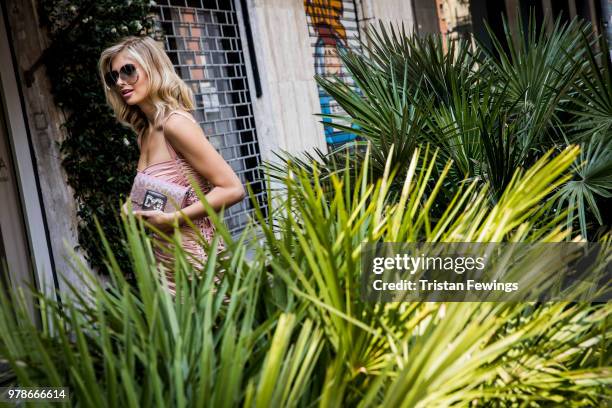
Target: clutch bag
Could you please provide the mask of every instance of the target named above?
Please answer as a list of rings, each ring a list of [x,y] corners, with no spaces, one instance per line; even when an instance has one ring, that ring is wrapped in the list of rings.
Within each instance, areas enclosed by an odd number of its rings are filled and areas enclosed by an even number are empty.
[[[182,209],[189,187],[166,181],[145,173],[138,172],[134,180],[130,194],[130,199],[134,210],[159,210],[165,212],[173,212]]]

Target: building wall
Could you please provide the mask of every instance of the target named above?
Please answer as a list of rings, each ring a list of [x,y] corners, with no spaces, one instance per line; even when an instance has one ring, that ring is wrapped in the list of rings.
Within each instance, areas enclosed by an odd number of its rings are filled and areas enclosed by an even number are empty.
[[[449,37],[453,39],[460,37],[462,33],[466,33],[471,31],[471,19],[469,7],[469,2],[464,0],[437,0],[438,8],[438,15],[441,35],[445,38]]]
[[[62,114],[55,106],[50,90],[50,84],[45,74],[44,65],[35,72],[33,85],[27,87],[23,78],[23,72],[31,67],[48,45],[47,38],[38,25],[39,19],[33,6],[34,2],[25,2],[17,0],[7,0],[8,19],[13,40],[17,66],[21,79],[21,86],[25,102],[25,112],[35,154],[35,162],[39,176],[43,205],[47,220],[54,262],[58,275],[64,274],[69,281],[76,282],[70,263],[70,250],[75,248],[80,258],[84,259],[78,249],[76,207],[73,197],[73,191],[67,184],[67,178],[61,163],[58,143],[63,138],[59,126],[65,120]],[[61,291],[66,289],[63,279],[59,278]]]
[[[605,33],[607,37],[610,49],[610,55],[612,58],[612,0],[601,0],[602,16],[602,20],[604,25]]]
[[[236,15],[241,16],[243,3],[248,14],[262,93],[257,97],[252,57],[246,50],[244,55],[261,160],[278,161],[274,153],[283,150],[296,154],[318,148],[326,153],[327,147],[321,118],[314,114],[321,112],[320,96],[314,79],[316,63],[313,48],[314,41],[309,30],[309,18],[304,0],[235,0]],[[62,165],[58,146],[64,136],[59,125],[64,122],[63,113],[55,107],[44,65],[35,72],[33,85],[26,86],[22,76],[21,81],[25,102],[25,113],[32,138],[36,165],[40,178],[43,205],[46,213],[53,256],[58,273],[67,274],[67,279],[74,281],[69,251],[78,247],[76,206]],[[15,49],[18,67],[21,73],[28,69],[49,45],[43,28],[39,27],[35,8],[36,2],[23,2],[16,0],[7,0],[9,26],[16,44]],[[375,19],[397,23],[403,21],[409,31],[415,29],[415,21],[409,1],[397,0],[354,0],[352,11],[356,16],[361,27]],[[244,51],[247,47],[244,20],[239,16],[238,23]],[[189,72],[196,76],[200,74],[198,70]],[[188,35],[179,30],[178,36]]]
[[[248,82],[248,65],[245,59],[248,41],[240,31],[241,10],[236,10],[237,1],[202,2],[192,1],[189,5],[167,0],[158,0],[154,9],[158,27],[165,33],[162,45],[179,75],[193,91],[195,106],[193,113],[208,139],[233,169],[244,184],[250,185],[263,211],[266,203],[261,172],[257,169],[261,163],[258,134],[251,101],[253,97]],[[225,224],[233,235],[238,235],[246,225],[254,210],[249,196],[225,210]]]
[[[283,149],[296,153],[316,147],[324,151],[328,150],[327,141],[333,140],[344,141],[350,139],[330,128],[324,129],[321,123],[323,119],[313,115],[320,112],[337,113],[320,92],[313,77],[317,73],[322,74],[322,64],[317,63],[317,43],[324,37],[318,29],[321,18],[317,10],[328,8],[333,10],[324,24],[337,28],[340,34],[336,34],[341,40],[345,40],[353,47],[356,41],[351,41],[354,31],[349,26],[355,17],[358,21],[360,33],[368,23],[380,19],[385,23],[404,24],[408,32],[415,29],[414,18],[410,1],[400,0],[306,0],[246,0],[252,29],[254,45],[257,51],[257,65],[262,84],[262,97],[253,97],[253,102],[262,159],[276,161],[272,151]],[[330,67],[329,71],[336,71],[339,76],[343,76],[342,67]],[[344,39],[341,33],[351,33]]]
[[[323,134],[323,128],[319,121],[313,114],[320,111],[319,99],[316,84],[313,78],[315,73],[314,64],[303,1],[299,0],[251,0],[246,2],[252,31],[262,92],[260,97],[252,97],[256,124],[260,142],[260,151],[263,160],[277,161],[272,152],[284,149],[294,154],[317,147],[323,151],[327,151]]]
[[[412,8],[412,1],[408,0],[362,0],[361,2],[364,6],[364,19],[380,20],[384,23],[392,23],[395,25],[400,25],[403,23],[407,31],[411,31],[418,28],[415,25],[415,14]],[[430,0],[433,4],[435,0]]]

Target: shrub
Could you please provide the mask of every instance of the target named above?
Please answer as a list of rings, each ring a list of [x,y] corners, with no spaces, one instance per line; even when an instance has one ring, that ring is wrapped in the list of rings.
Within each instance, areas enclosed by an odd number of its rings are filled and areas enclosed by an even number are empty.
[[[431,242],[562,241],[570,233],[562,227],[564,216],[546,216],[542,197],[567,180],[566,170],[579,154],[574,146],[551,158],[547,154],[526,172],[517,172],[495,205],[489,202],[487,188],[475,182],[461,187],[441,218],[433,221],[429,213],[451,165],[447,164],[431,195],[423,195],[438,153],[415,151],[405,173],[392,172],[389,158],[382,180],[368,177],[369,157],[357,176],[348,165],[322,182],[313,162],[314,176],[295,165],[283,180],[284,195],[271,220],[257,213],[265,237],[261,243],[249,239],[251,226],[237,240],[233,240],[217,214],[210,212],[219,234],[226,240],[228,258],[215,255],[216,240],[201,243],[208,248],[209,259],[202,271],[194,271],[179,244],[175,246],[176,299],[168,295],[164,275],[158,272],[146,230],[131,215],[123,220],[131,266],[135,273],[136,285],[127,283],[106,237],[99,234],[112,284],[105,288],[83,264],[77,264],[90,290],[82,294],[75,288],[62,304],[39,293],[42,328],[34,326],[17,300],[2,299],[0,306],[0,349],[21,386],[69,386],[76,406],[314,406],[394,406],[423,407],[457,405],[551,405],[593,406],[609,400],[610,375],[607,346],[609,305],[581,303],[369,303],[359,300],[361,242],[411,242],[423,238]],[[403,179],[400,200],[389,200],[391,182],[398,177]],[[225,269],[220,283],[214,287],[214,275]],[[525,275],[542,273],[536,267],[528,267]],[[244,256],[249,249],[254,252],[251,261]],[[200,191],[199,196],[211,211]]]
[[[109,241],[119,263],[125,269],[130,263],[122,249],[121,238],[122,229],[118,217],[119,200],[128,195],[135,172],[139,153],[133,132],[117,122],[111,109],[107,105],[97,70],[97,64],[102,50],[128,35],[153,34],[153,22],[149,15],[150,0],[137,0],[122,2],[108,0],[96,1],[74,0],[43,0],[39,3],[41,23],[48,28],[51,45],[45,53],[45,64],[55,102],[65,115],[66,121],[62,125],[66,135],[60,146],[63,166],[66,172],[68,184],[72,187],[77,206],[79,244],[85,251],[86,257],[94,267],[104,273],[103,253],[98,245],[98,235],[93,221],[95,216],[100,220],[106,235],[114,238]]]
[[[359,49],[337,49],[340,57],[355,81],[356,88],[337,80],[316,76],[317,83],[340,105],[346,114],[320,114],[325,118],[338,118],[330,126],[355,133],[361,141],[353,142],[348,156],[343,148],[325,155],[323,163],[341,162],[346,155],[357,169],[363,161],[364,145],[370,142],[374,175],[381,177],[390,155],[392,169],[406,171],[413,150],[427,142],[440,149],[440,162],[431,174],[438,176],[448,160],[454,160],[443,190],[447,204],[460,184],[473,180],[490,185],[489,198],[494,204],[501,197],[516,170],[529,168],[550,149],[559,152],[572,143],[582,146],[582,159],[571,168],[573,178],[559,188],[558,195],[546,198],[557,201],[556,212],[569,206],[567,225],[579,227],[582,235],[597,239],[599,226],[609,230],[610,220],[600,209],[609,206],[612,195],[612,96],[612,72],[605,35],[595,38],[591,33],[591,26],[578,20],[562,25],[559,19],[549,34],[544,27],[538,32],[531,20],[525,29],[520,20],[513,32],[505,25],[505,36],[498,38],[491,33],[492,50],[479,43],[474,46],[464,40],[443,42],[440,36],[418,37],[392,25],[369,26]],[[396,183],[393,188],[399,193],[402,183]],[[284,160],[296,161],[285,154]],[[286,169],[280,168],[280,178]]]

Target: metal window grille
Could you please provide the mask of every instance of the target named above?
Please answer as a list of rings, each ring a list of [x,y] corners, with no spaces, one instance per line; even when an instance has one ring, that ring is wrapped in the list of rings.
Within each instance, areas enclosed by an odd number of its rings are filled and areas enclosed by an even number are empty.
[[[360,49],[358,18],[354,0],[304,0],[304,4],[308,27],[315,64],[315,73],[327,78],[337,77],[350,86],[354,86],[354,81],[343,65],[336,52],[336,46],[356,49]],[[335,129],[328,125],[324,125],[325,138],[329,146],[333,148],[344,143],[355,139],[355,135],[347,131]],[[347,113],[318,85],[321,113],[342,115]],[[324,117],[323,121],[328,123],[333,120]],[[334,123],[339,122],[334,118]]]
[[[231,166],[245,185],[249,183],[255,193],[263,214],[267,214],[263,176],[258,168],[261,160],[243,53],[236,12],[232,0],[157,0],[156,12],[158,16],[157,23],[165,35],[165,49],[177,72],[193,91],[196,104],[195,116],[209,140]],[[239,234],[248,221],[248,215],[254,211],[248,196],[239,203],[226,210],[225,221],[233,235]]]

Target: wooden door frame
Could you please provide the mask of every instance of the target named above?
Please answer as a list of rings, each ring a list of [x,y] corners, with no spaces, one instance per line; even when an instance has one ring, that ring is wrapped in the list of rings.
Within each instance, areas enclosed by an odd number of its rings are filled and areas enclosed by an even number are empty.
[[[11,47],[5,2],[0,2],[0,61],[0,85],[2,102],[0,108],[5,108],[5,114],[8,142],[8,149],[11,156],[16,177],[19,200],[22,208],[26,235],[30,251],[31,263],[37,289],[52,297],[56,297],[58,285],[45,215],[43,211],[43,201],[36,165],[35,155],[27,123],[23,95],[16,75],[14,54]]]

